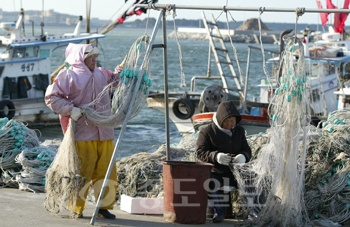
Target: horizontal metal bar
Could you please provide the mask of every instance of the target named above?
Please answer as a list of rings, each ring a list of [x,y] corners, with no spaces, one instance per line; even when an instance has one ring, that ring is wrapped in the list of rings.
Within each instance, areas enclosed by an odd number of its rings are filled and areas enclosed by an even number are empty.
[[[153,44],[152,47],[152,49],[159,48],[163,48],[166,46],[163,44]]]
[[[186,5],[166,4],[135,4],[135,7],[139,7],[143,8],[159,10],[162,9],[171,10],[178,9],[201,10],[208,10],[241,11],[264,12],[293,12],[295,13],[300,10],[303,9],[302,11],[305,13],[350,13],[350,9],[322,9],[314,8],[308,9],[303,7],[291,8],[269,8],[261,6],[262,7],[242,7],[220,6],[202,6]]]
[[[261,47],[260,46],[256,46],[248,45],[248,49],[249,48],[261,51]],[[275,50],[265,49],[264,47],[264,51],[276,54],[280,54],[280,52]]]

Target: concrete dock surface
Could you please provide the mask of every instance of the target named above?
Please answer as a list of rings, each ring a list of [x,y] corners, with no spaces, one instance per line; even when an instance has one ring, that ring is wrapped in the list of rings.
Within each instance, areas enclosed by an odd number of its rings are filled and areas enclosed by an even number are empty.
[[[83,213],[84,218],[78,219],[71,219],[69,211],[64,210],[58,214],[53,214],[45,210],[43,203],[45,198],[45,193],[36,193],[24,191],[21,191],[15,188],[0,188],[0,227],[23,227],[43,227],[47,226],[62,227],[72,226],[79,227],[93,226],[106,227],[104,226],[117,227],[141,226],[145,227],[178,226],[228,226],[243,227],[250,226],[249,223],[241,220],[233,219],[228,219],[218,223],[212,223],[211,219],[207,219],[205,224],[182,224],[165,222],[162,215],[153,215],[133,214],[120,210],[118,205],[110,212],[116,215],[116,219],[111,220],[102,218],[96,217],[94,225],[89,224],[95,209],[94,205],[89,203]]]

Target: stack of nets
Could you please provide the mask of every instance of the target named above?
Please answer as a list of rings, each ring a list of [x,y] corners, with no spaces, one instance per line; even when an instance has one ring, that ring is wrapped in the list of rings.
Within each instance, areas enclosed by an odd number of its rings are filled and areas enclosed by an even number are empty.
[[[12,120],[8,120],[8,118],[1,118],[0,121],[0,169],[1,167],[0,175],[1,173],[0,185],[11,187],[17,187],[18,183],[15,177],[21,172],[22,166],[16,162],[16,157],[20,154],[22,150],[26,149],[30,149],[39,146],[39,140],[35,131],[27,128],[23,123]]]
[[[166,146],[162,145],[155,152],[151,153],[142,152],[131,156],[122,158],[121,160],[117,162],[118,184],[118,189],[117,196],[124,194],[133,197],[144,197],[148,198],[157,197],[163,197],[162,166],[162,162],[166,160]],[[184,137],[178,144],[174,144],[170,146],[170,160],[175,161],[195,161],[197,160],[195,151],[198,134],[195,133]]]
[[[312,137],[309,141],[305,179],[305,205],[311,219],[329,220],[336,223],[349,224],[350,214],[350,163],[349,159],[350,155],[350,108],[329,113],[328,120],[322,123],[323,127],[315,134],[314,132]]]
[[[24,124],[15,120],[9,120],[6,118],[0,118],[0,132],[1,130],[0,139],[1,144],[0,155],[0,165],[1,169],[0,174],[0,185],[7,187],[16,187],[23,191],[42,192],[44,191],[45,183],[45,174],[56,154],[58,145],[60,141],[46,141],[40,144],[39,140],[35,131],[26,127]]]
[[[44,192],[45,188],[46,180],[45,176],[47,170],[50,166],[53,160],[56,155],[59,145],[61,141],[57,140],[58,141],[52,140],[54,141],[46,141],[38,146],[30,148],[24,148],[20,154],[16,158],[16,162],[22,165],[22,170],[20,174],[16,175],[16,180],[19,185],[19,189],[25,191]]]

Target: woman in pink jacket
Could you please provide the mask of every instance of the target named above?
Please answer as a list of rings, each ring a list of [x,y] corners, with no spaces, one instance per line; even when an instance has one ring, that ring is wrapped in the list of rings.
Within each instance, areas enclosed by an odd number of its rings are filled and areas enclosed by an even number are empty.
[[[96,67],[99,50],[91,44],[69,44],[66,50],[66,62],[70,64],[70,69],[66,70],[61,70],[52,84],[48,86],[45,96],[45,102],[50,109],[59,114],[60,122],[64,133],[66,132],[68,124],[70,118],[76,122],[74,136],[77,153],[80,159],[81,175],[87,179],[86,184],[92,183],[94,191],[95,197],[97,199],[110,161],[112,157],[114,148],[114,131],[113,127],[98,126],[89,121],[81,112],[79,106],[92,103],[103,89],[113,82],[115,86],[119,80],[119,74],[121,71],[121,67],[117,66],[115,72],[109,70],[101,67]],[[110,175],[108,186],[99,210],[98,215],[110,219],[114,219],[115,215],[109,212],[113,207],[115,201],[117,184],[115,164]],[[107,93],[98,102],[94,103],[91,107],[101,115],[111,115],[111,102],[110,97]],[[80,196],[72,213],[72,218],[82,218],[86,199],[89,187],[84,187],[83,196]]]

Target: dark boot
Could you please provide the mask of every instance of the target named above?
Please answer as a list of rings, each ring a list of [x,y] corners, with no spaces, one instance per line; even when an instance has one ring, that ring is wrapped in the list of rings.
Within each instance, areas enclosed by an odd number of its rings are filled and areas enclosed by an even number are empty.
[[[98,213],[98,217],[103,217],[107,219],[115,219],[116,216],[108,211],[109,210],[99,209]]]
[[[222,194],[224,194],[228,199],[228,201],[223,201],[223,210],[225,219],[234,219],[232,204],[231,193],[230,191],[228,192],[222,192]]]
[[[215,207],[213,208],[214,214],[212,219],[213,223],[217,223],[223,221],[224,219],[224,214],[221,207]]]
[[[212,219],[213,223],[217,223],[223,221],[224,219],[224,211],[222,207],[221,206],[221,201],[219,201],[223,198],[219,196],[218,192],[211,192],[207,195],[209,196],[208,204],[211,209],[212,207],[213,213],[213,217]]]

